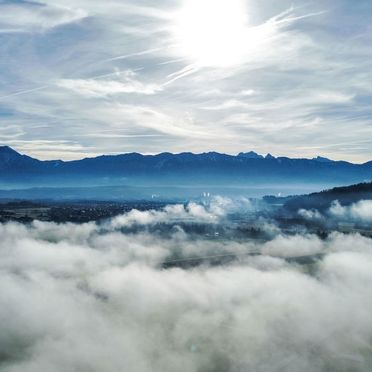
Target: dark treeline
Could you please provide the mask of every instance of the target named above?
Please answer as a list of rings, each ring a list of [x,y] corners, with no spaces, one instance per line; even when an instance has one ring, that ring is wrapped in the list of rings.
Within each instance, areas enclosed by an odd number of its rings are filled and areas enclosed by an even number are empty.
[[[289,210],[308,209],[316,209],[320,211],[323,211],[329,208],[332,202],[336,200],[342,205],[348,205],[363,200],[368,200],[372,199],[372,182],[368,182],[350,186],[343,187],[339,187],[317,193],[290,198],[284,202],[284,208]]]

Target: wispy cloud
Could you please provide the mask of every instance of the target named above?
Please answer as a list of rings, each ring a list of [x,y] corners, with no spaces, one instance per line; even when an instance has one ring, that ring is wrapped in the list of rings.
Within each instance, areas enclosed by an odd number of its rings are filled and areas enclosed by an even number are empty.
[[[4,3],[0,3],[0,27],[3,33],[12,32],[23,32],[44,31],[59,26],[80,20],[88,16],[88,13],[83,9],[76,7],[71,7],[55,4],[44,5],[46,4],[35,2],[21,2],[17,3],[11,2],[6,2]]]
[[[38,4],[1,2],[0,29],[24,32],[1,33],[0,52],[2,56],[0,91],[0,110],[12,114],[0,117],[3,127],[17,126],[17,141],[73,141],[95,153],[135,151],[153,152],[162,151],[203,151],[214,150],[234,153],[251,149],[263,153],[271,152],[278,155],[307,156],[323,155],[336,159],[344,158],[355,161],[365,161],[372,158],[370,137],[372,111],[369,103],[372,96],[372,75],[368,61],[372,58],[368,25],[362,16],[370,11],[364,0],[353,6],[348,3],[330,0],[320,6],[317,1],[310,1],[305,8],[295,2],[293,8],[290,1],[274,5],[268,0],[248,5],[249,25],[244,57],[237,65],[227,67],[199,65],[177,49],[172,16],[181,8],[183,2],[143,0],[139,2],[111,0],[105,3],[95,0],[48,0]],[[71,155],[62,149],[50,156],[67,157]],[[99,136],[103,129],[108,130],[111,137]],[[0,141],[9,141],[6,130]],[[255,40],[256,33],[261,35],[259,45]],[[19,151],[26,147],[20,143]],[[44,128],[35,128],[36,123]]]
[[[61,79],[56,82],[57,86],[73,91],[81,95],[91,97],[102,97],[114,95],[122,93],[130,94],[131,93],[150,95],[154,94],[162,90],[162,86],[155,84],[145,84],[129,77],[120,81],[111,80],[77,79]]]

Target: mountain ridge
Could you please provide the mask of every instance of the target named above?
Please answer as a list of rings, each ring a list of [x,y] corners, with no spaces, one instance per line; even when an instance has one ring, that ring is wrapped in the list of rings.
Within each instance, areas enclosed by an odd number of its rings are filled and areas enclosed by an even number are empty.
[[[169,152],[162,152],[154,154],[144,154],[137,152],[129,152],[117,154],[104,154],[91,157],[85,157],[80,159],[70,160],[55,159],[53,160],[41,160],[19,152],[11,147],[3,144],[0,148],[0,162],[1,160],[1,155],[5,153],[13,154],[19,157],[25,157],[42,162],[47,162],[70,163],[102,158],[114,158],[135,156],[147,158],[170,156],[185,156],[189,155],[194,156],[221,156],[234,158],[255,159],[267,159],[278,160],[282,159],[315,161],[327,163],[335,163],[340,162],[357,165],[362,165],[372,163],[372,160],[362,163],[355,163],[345,160],[332,160],[326,157],[318,156],[311,158],[300,157],[298,158],[293,158],[286,156],[274,156],[270,153],[263,155],[259,154],[255,151],[241,152],[235,155],[213,151],[203,152],[179,152],[175,153]]]
[[[338,187],[304,195],[300,195],[289,198],[289,200],[285,201],[284,208],[289,210],[296,211],[301,208],[308,209],[314,209],[324,211],[331,207],[332,203],[337,200],[343,206],[358,202],[361,200],[372,200],[372,181],[367,183],[362,183],[354,185]]]
[[[309,159],[302,158],[275,157],[269,154],[264,157],[252,151],[235,155],[231,155],[214,152],[208,152],[197,154],[186,152],[176,154],[165,152],[154,155],[145,155],[135,152],[116,155],[103,155],[95,157],[69,161],[55,160],[40,160],[21,154],[6,145],[0,148],[0,187],[36,186],[71,185],[75,186],[124,184],[131,185],[199,185],[203,184],[218,185],[238,185],[272,183],[318,183],[324,187],[364,182],[372,179],[372,161],[362,164],[355,164],[344,161],[335,161],[320,157]]]

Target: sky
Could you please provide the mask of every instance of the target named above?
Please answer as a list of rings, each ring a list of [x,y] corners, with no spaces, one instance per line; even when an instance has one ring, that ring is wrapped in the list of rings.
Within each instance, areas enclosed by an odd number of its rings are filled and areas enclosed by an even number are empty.
[[[277,156],[304,157],[323,156],[357,162],[372,160],[372,24],[372,4],[370,0],[329,0],[289,1],[259,0],[47,0],[35,2],[18,0],[0,0],[0,144],[10,146],[21,152],[42,159],[76,159],[88,156],[134,152],[149,154],[164,152],[198,152],[217,151],[232,154],[252,150],[263,154],[270,153]]]

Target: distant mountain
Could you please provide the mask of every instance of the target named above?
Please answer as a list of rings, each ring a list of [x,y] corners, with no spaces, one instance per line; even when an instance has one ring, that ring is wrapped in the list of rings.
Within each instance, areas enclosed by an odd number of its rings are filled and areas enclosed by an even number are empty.
[[[263,156],[256,153],[256,152],[251,151],[249,152],[245,152],[247,153],[242,152],[238,154],[238,157],[240,157],[248,159],[261,159],[265,158]]]
[[[22,155],[17,152],[13,149],[7,146],[0,146],[0,170],[2,173],[0,176],[0,180],[19,176],[36,176],[48,172],[63,162],[59,160],[53,161],[41,161],[33,158],[26,155]]]
[[[15,172],[27,170],[28,171],[32,169],[38,161],[34,159],[24,155],[20,154],[11,148],[7,146],[2,146],[4,147],[0,147],[0,171],[7,172]],[[1,175],[5,177],[5,174]]]
[[[276,158],[269,153],[269,155],[268,153],[265,157],[266,160],[275,160]]]
[[[329,159],[324,157],[318,156],[312,159],[313,160],[320,162],[327,163],[331,162],[333,161]]]
[[[168,153],[163,153],[156,155],[144,155],[133,153],[111,156],[102,156],[74,161],[41,161],[19,153],[9,147],[0,147],[0,188],[43,187],[59,187],[70,186],[74,187],[124,185],[137,187],[142,186],[158,186],[162,185],[171,186],[217,186],[226,185],[230,187],[252,185],[270,185],[317,184],[320,188],[368,181],[372,179],[372,162],[361,164],[354,164],[343,161],[334,161],[322,158],[308,159],[292,159],[285,157],[276,158],[269,153],[265,158],[253,152],[241,153],[235,156],[212,152],[199,154],[187,153],[176,154]]]

